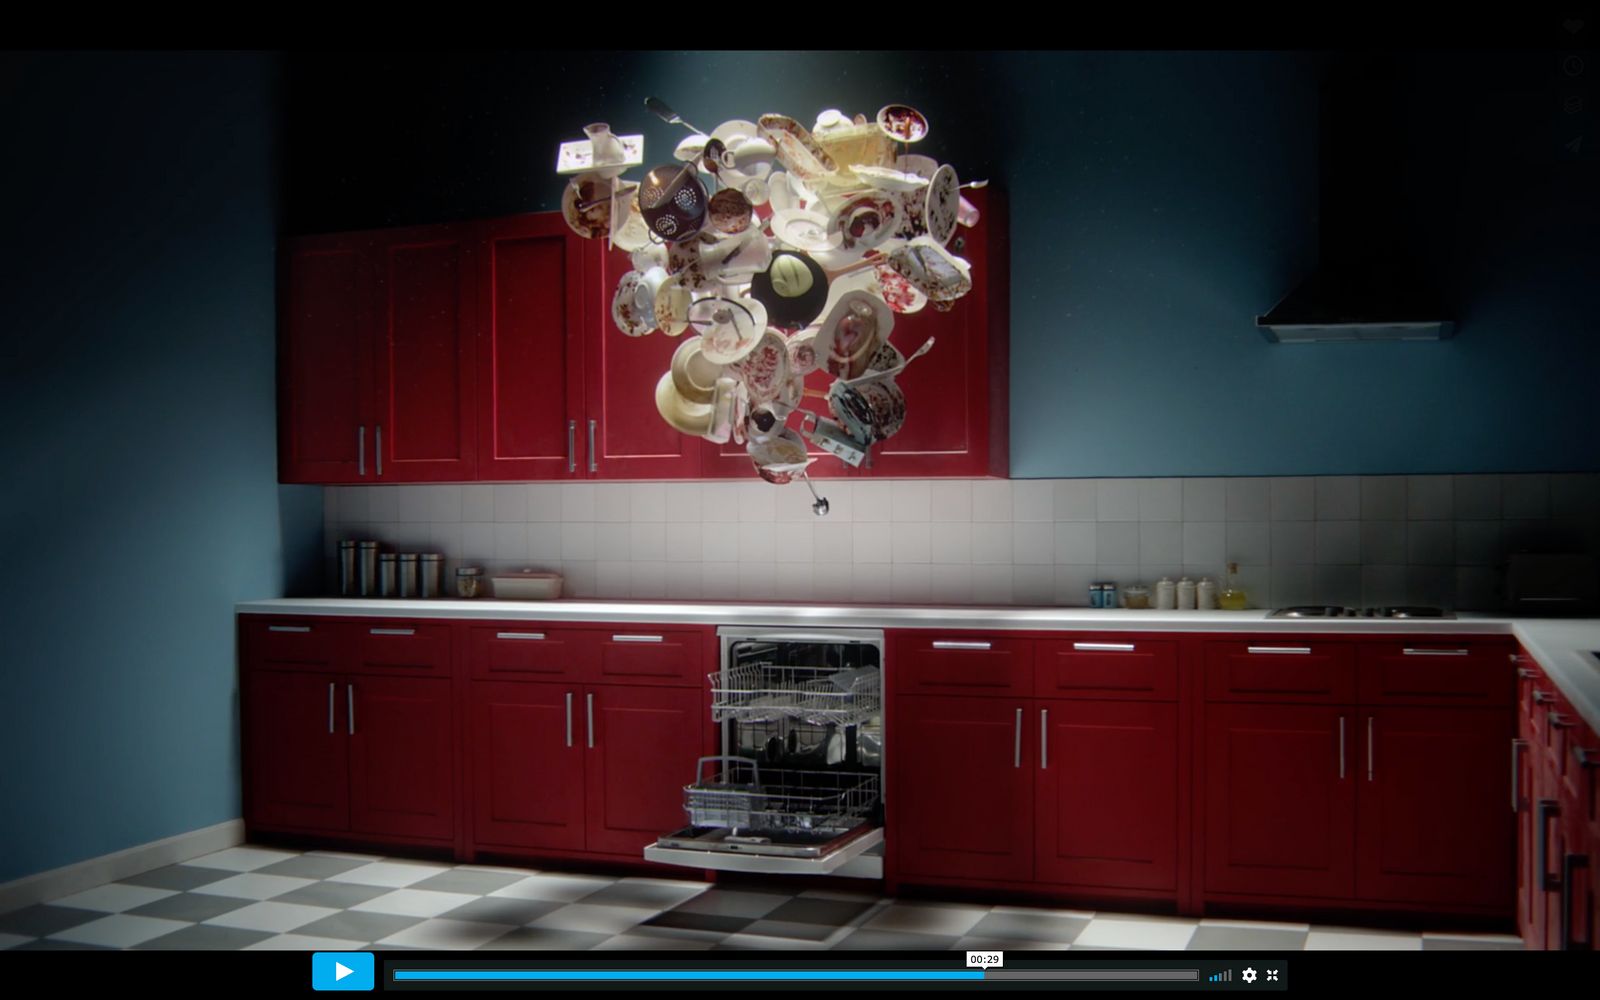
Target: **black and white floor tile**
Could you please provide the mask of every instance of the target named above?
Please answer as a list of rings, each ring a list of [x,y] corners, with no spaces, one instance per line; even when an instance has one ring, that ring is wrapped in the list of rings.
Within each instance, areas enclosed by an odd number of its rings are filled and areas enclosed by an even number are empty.
[[[1050,950],[1071,948],[1171,950],[1521,949],[1520,940],[1505,935],[1412,933],[1302,924],[1160,917],[1045,908],[893,900],[859,892],[791,891],[781,883],[722,888],[697,881],[590,875],[409,860],[336,852],[299,852],[246,846],[234,848],[0,915],[0,949],[354,950],[369,949],[471,950],[476,949],[645,950],[655,949]]]

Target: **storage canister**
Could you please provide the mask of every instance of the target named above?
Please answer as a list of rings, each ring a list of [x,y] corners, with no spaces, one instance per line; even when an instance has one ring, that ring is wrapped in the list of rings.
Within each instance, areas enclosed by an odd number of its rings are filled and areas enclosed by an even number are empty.
[[[377,596],[377,560],[379,543],[375,541],[358,541],[359,585],[360,595],[366,597]]]
[[[1187,577],[1182,577],[1176,585],[1177,609],[1182,610],[1192,610],[1196,609],[1197,592],[1196,583]]]
[[[397,554],[391,552],[379,554],[379,596],[386,597],[395,597],[398,590]]]
[[[359,591],[358,554],[357,541],[348,539],[338,542],[339,572],[338,594],[344,597],[355,596]]]
[[[419,558],[417,553],[400,553],[398,557],[399,577],[399,585],[398,596],[402,598],[413,598],[418,595],[419,579]]]
[[[478,567],[459,567],[456,572],[456,596],[466,599],[478,598],[483,595],[485,582],[482,569]]]
[[[439,553],[422,553],[419,558],[420,581],[419,596],[425,598],[437,598],[443,596],[443,570],[444,556]]]

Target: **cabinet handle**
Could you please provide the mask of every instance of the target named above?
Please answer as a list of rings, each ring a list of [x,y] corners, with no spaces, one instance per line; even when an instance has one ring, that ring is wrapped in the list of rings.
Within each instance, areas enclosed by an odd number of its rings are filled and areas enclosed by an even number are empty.
[[[363,478],[366,474],[365,463],[365,425],[358,425],[358,476]]]
[[[1251,646],[1246,648],[1249,654],[1282,654],[1307,655],[1312,652],[1311,647],[1261,646]]]
[[[1558,802],[1552,799],[1540,799],[1536,806],[1536,828],[1538,835],[1538,841],[1536,847],[1536,862],[1539,882],[1545,891],[1559,889],[1558,876],[1552,876],[1548,870],[1548,844],[1550,820],[1560,816],[1560,810]]]
[[[1074,642],[1073,647],[1074,651],[1105,652],[1135,652],[1135,644],[1129,643]]]
[[[335,722],[334,716],[335,710],[335,682],[329,682],[328,687],[328,733],[333,735]]]
[[[269,632],[288,633],[308,633],[312,630],[310,626],[272,625],[268,627]]]
[[[354,693],[353,682],[347,685],[347,720],[348,734],[352,736],[356,734],[356,728],[354,702]]]
[[[381,478],[383,474],[383,464],[382,460],[383,456],[382,429],[381,425],[377,425],[375,429],[375,452],[376,476]]]
[[[1532,700],[1535,705],[1546,704],[1552,704],[1555,700],[1555,696],[1549,692],[1537,690],[1532,692]]]
[[[1517,675],[1520,679],[1531,680],[1538,678],[1538,672],[1529,668],[1518,668]]]
[[[1023,708],[1018,708],[1015,713],[1014,734],[1014,768],[1021,768],[1022,723],[1023,715]]]
[[[1421,648],[1403,648],[1402,653],[1407,656],[1469,656],[1471,651],[1467,649],[1443,649]]]
[[[415,635],[416,631],[415,628],[369,628],[369,634],[376,636],[408,636]]]
[[[576,472],[576,420],[569,420],[567,430],[567,451],[568,473]]]
[[[596,433],[597,421],[591,418],[588,422],[588,470],[591,474],[597,471],[596,441]]]
[[[664,636],[660,635],[634,634],[615,634],[611,637],[613,642],[626,643],[659,643],[664,642]]]
[[[594,724],[593,703],[594,697],[592,691],[586,694],[586,742],[587,748],[592,749],[594,746]]]
[[[1547,723],[1552,729],[1563,729],[1572,728],[1573,724],[1572,720],[1564,714],[1552,710],[1548,712]]]
[[[524,632],[496,632],[496,638],[502,640],[545,640],[545,633]]]
[[[573,745],[573,721],[572,717],[573,695],[570,691],[565,694],[566,724],[566,747],[570,749]]]
[[[1600,754],[1581,746],[1573,746],[1572,753],[1575,763],[1585,769],[1594,769],[1600,766]]]
[[[1041,747],[1040,762],[1041,770],[1048,768],[1048,709],[1041,709]]]
[[[1339,720],[1339,780],[1344,780],[1346,773],[1346,718],[1340,715]]]
[[[1522,805],[1522,797],[1520,783],[1521,772],[1520,767],[1520,760],[1522,755],[1529,747],[1528,741],[1514,738],[1511,742],[1511,765],[1512,769],[1511,792],[1511,808],[1514,813],[1520,812]]]
[[[1564,853],[1562,859],[1560,897],[1560,918],[1559,923],[1560,933],[1558,950],[1584,950],[1584,945],[1579,942],[1573,942],[1571,936],[1572,918],[1571,914],[1573,876],[1575,869],[1588,867],[1588,857],[1582,854]]]
[[[992,643],[985,641],[971,641],[935,640],[932,644],[932,648],[940,650],[970,650],[987,651],[992,648]]]
[[[1367,745],[1368,781],[1372,782],[1374,778],[1374,716],[1369,716],[1367,720]]]

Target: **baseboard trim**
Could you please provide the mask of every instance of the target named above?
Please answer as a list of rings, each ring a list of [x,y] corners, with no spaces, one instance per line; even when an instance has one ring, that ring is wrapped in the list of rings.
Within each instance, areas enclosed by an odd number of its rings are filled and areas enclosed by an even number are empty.
[[[0,914],[71,894],[167,865],[179,863],[244,843],[246,829],[242,819],[235,819],[29,876],[0,885]]]

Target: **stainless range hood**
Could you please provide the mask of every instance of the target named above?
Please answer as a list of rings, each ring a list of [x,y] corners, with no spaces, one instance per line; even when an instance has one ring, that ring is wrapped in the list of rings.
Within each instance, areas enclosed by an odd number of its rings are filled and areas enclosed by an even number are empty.
[[[1266,339],[1275,343],[1350,341],[1441,340],[1450,336],[1454,329],[1419,261],[1425,253],[1416,244],[1415,202],[1405,189],[1404,158],[1407,136],[1400,116],[1408,89],[1400,66],[1390,54],[1360,53],[1336,57],[1326,70],[1320,105],[1319,263],[1317,269],[1256,322]]]

